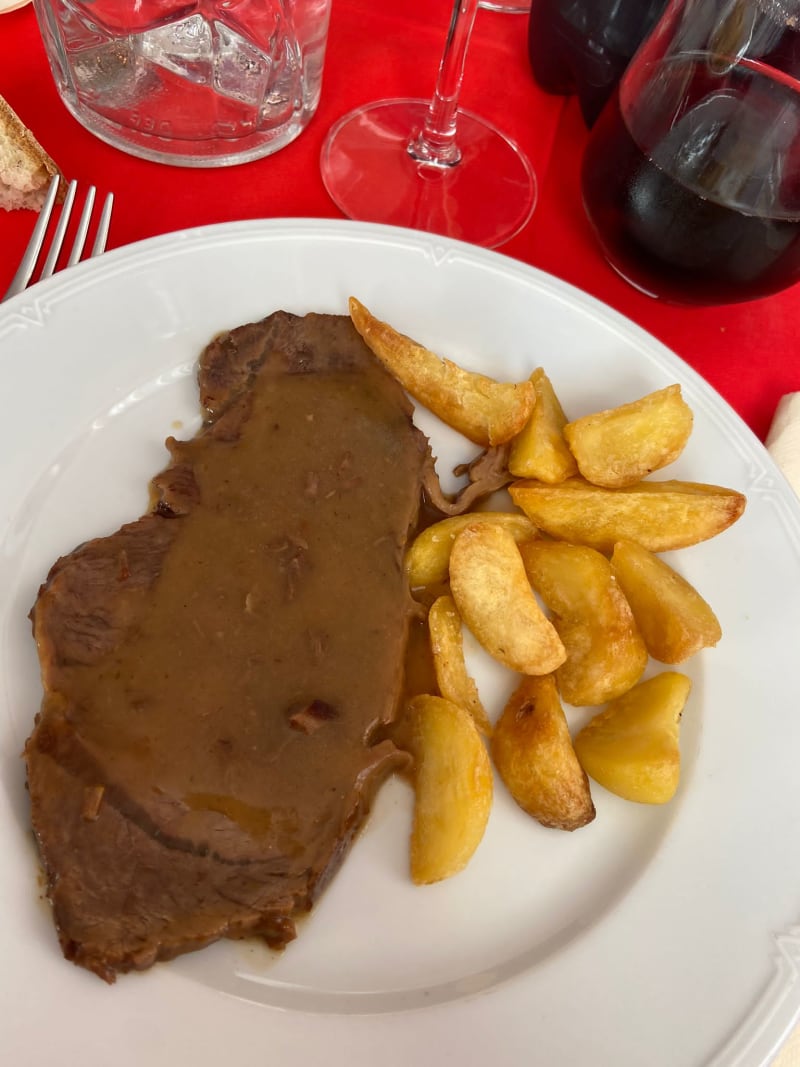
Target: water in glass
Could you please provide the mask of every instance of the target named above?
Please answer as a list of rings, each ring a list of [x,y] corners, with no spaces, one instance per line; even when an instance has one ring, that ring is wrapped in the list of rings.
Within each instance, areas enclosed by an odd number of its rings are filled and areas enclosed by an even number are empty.
[[[319,102],[331,0],[140,0],[136,5],[120,4],[114,0],[34,0],[52,71],[66,106],[80,122],[102,139],[135,154],[160,161],[198,166],[221,165],[251,160],[269,154],[293,140],[307,125]]]

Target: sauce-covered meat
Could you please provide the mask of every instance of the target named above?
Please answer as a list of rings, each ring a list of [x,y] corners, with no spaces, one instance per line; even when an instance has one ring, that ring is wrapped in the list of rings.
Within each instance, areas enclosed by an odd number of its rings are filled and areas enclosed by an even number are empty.
[[[200,391],[207,422],[193,441],[168,441],[172,463],[154,479],[152,513],[72,552],[55,563],[32,611],[46,694],[26,752],[33,820],[64,954],[106,979],[224,938],[258,933],[277,946],[294,937],[294,917],[308,909],[340,863],[382,780],[407,759],[381,735],[397,713],[412,606],[402,568],[405,541],[419,510],[426,447],[403,391],[370,354],[346,317],[275,315],[217,338],[200,359]]]

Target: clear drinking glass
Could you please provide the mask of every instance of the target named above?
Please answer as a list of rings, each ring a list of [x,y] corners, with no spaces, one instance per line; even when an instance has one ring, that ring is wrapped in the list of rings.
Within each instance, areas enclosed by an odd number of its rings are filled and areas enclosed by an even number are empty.
[[[494,248],[518,232],[529,220],[536,201],[536,180],[529,162],[518,146],[489,122],[458,107],[466,54],[478,7],[478,0],[454,0],[450,25],[432,100],[403,99],[383,100],[359,108],[340,119],[329,132],[321,155],[321,171],[327,190],[340,209],[351,218],[414,228],[455,237]]]
[[[298,136],[311,120],[319,102],[331,0],[138,0],[134,3],[117,0],[33,0],[53,75],[66,107],[86,128],[115,147],[152,160],[189,166],[219,166],[253,160],[276,151]]]
[[[593,129],[583,161],[582,186],[585,208],[608,261],[627,281],[648,294],[676,302],[708,304],[742,301],[769,295],[800,280],[800,0],[671,0],[661,20],[636,54]]]

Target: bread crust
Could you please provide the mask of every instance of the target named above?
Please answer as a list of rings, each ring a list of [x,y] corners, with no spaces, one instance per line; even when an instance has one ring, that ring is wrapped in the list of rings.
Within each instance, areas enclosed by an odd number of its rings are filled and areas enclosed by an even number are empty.
[[[4,98],[0,95],[0,206],[8,210],[27,208],[38,210],[42,207],[51,179],[57,175],[62,179],[58,198],[63,201],[64,191],[63,176],[59,167],[41,145]]]

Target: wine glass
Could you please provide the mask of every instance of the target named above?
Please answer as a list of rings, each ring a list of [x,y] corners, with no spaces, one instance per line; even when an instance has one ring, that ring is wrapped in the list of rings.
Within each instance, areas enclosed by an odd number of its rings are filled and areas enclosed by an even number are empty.
[[[454,237],[493,248],[513,237],[528,221],[535,206],[537,188],[533,169],[521,149],[489,122],[458,107],[467,49],[479,5],[478,0],[455,0],[432,100],[388,99],[365,105],[344,116],[330,129],[321,153],[321,170],[325,186],[338,207],[351,218],[409,227]]]
[[[522,0],[503,2],[500,0],[480,0],[479,6],[484,9],[505,13],[516,13],[518,14],[529,13],[531,8],[531,0]]]

